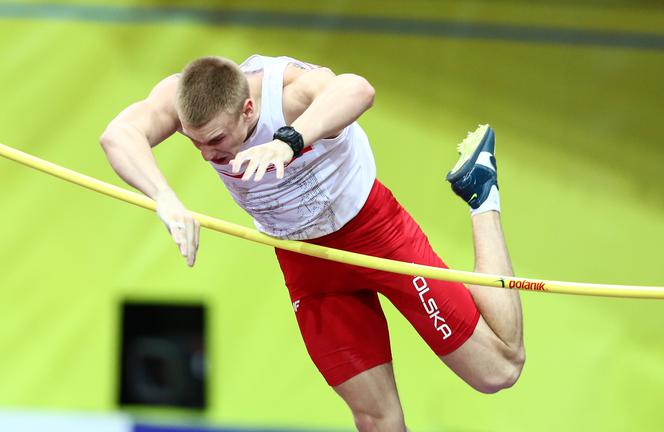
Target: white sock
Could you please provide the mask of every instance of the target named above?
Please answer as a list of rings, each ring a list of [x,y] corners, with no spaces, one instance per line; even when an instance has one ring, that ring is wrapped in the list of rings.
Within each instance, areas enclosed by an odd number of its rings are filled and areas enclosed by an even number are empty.
[[[491,211],[495,211],[500,212],[500,202],[499,191],[497,187],[493,185],[487,198],[477,209],[470,209],[472,216],[483,213]]]
[[[475,209],[470,209],[472,216],[483,213],[490,211],[495,211],[500,212],[500,202],[499,191],[497,187],[493,185],[488,196],[485,201],[481,204],[479,208]],[[494,171],[496,170],[490,160],[491,154],[488,152],[481,152],[478,156],[477,163],[487,167]]]

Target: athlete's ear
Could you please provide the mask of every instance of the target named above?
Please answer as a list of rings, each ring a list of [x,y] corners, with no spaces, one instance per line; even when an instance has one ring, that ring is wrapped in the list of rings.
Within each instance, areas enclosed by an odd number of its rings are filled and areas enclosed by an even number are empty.
[[[246,118],[250,117],[253,113],[255,108],[254,100],[250,97],[245,100],[243,106],[242,111],[242,115]]]

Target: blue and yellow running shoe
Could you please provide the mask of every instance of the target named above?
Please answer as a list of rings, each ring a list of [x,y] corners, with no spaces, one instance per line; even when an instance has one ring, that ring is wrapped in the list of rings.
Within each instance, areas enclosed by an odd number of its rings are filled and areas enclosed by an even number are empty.
[[[493,129],[488,125],[481,125],[473,132],[469,132],[467,137],[458,145],[459,159],[446,178],[451,184],[453,191],[470,205],[472,209],[477,209],[487,198],[493,186],[498,188],[497,179],[497,167],[494,152],[495,141]]]

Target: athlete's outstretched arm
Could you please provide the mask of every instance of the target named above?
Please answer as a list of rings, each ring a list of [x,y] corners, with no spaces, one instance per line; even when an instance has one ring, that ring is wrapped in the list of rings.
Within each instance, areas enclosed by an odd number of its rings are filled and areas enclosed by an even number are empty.
[[[180,125],[174,103],[178,77],[174,75],[163,80],[156,86],[145,100],[132,104],[111,121],[100,138],[100,142],[112,167],[123,180],[157,202],[157,212],[179,248],[182,255],[186,257],[189,266],[194,266],[199,237],[199,225],[181,203],[159,169],[151,149],[176,132]]]

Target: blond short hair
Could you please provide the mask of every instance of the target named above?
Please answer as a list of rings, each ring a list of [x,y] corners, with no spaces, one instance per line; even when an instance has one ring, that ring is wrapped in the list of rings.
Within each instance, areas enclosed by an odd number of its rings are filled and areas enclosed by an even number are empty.
[[[223,57],[209,56],[196,59],[187,65],[183,71],[180,78],[177,91],[176,105],[181,121],[185,122],[194,127],[199,127],[207,123],[222,111],[238,117],[243,107],[245,100],[250,97],[248,82],[244,74],[237,64]]]

